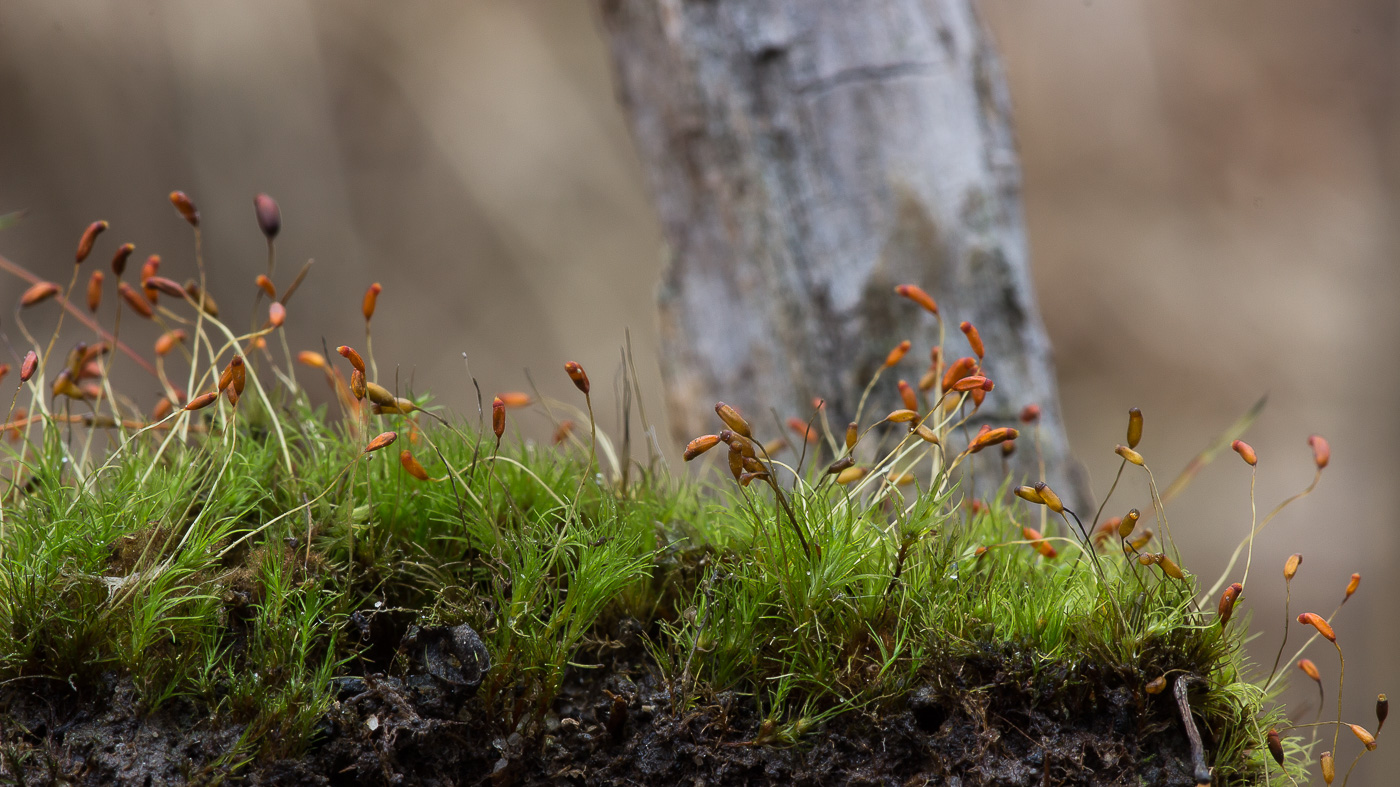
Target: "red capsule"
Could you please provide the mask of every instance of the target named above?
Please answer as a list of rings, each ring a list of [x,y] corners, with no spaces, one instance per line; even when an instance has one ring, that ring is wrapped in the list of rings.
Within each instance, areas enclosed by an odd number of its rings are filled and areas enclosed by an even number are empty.
[[[581,365],[575,362],[571,361],[565,363],[565,369],[567,374],[571,380],[580,391],[586,395],[590,393],[591,384],[585,371]]]
[[[28,382],[33,376],[37,370],[38,360],[38,355],[36,351],[30,350],[26,354],[22,362],[20,378],[22,383]]]

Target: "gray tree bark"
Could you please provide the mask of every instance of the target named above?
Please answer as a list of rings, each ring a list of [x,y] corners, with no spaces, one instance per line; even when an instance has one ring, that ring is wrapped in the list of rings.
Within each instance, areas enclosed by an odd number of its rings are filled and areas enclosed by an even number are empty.
[[[628,117],[670,250],[659,293],[665,382],[671,422],[679,440],[713,430],[715,400],[731,403],[757,425],[772,423],[768,411],[807,418],[814,396],[825,399],[838,432],[853,414],[861,391],[896,343],[912,338],[916,350],[884,382],[867,420],[897,406],[896,379],[918,380],[938,335],[935,319],[893,292],[898,283],[917,283],[935,296],[948,323],[948,356],[971,355],[956,325],[965,318],[977,326],[987,347],[986,371],[996,383],[973,424],[1011,425],[1023,405],[1038,403],[1048,481],[1070,500],[1085,498],[1064,436],[1049,344],[1037,307],[1029,267],[1007,88],[996,53],[969,0],[600,0],[601,19],[614,59],[618,95]],[[1040,477],[1029,441],[1022,439],[1015,469],[1026,479]]]

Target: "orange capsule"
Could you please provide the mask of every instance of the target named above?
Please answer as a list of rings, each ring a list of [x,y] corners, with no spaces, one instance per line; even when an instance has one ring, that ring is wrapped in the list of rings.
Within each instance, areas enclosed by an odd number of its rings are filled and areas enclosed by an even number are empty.
[[[891,412],[884,420],[888,422],[897,423],[909,423],[917,420],[919,416],[915,410],[909,409],[899,409]]]
[[[1140,550],[1146,546],[1152,539],[1154,535],[1153,531],[1149,528],[1143,530],[1140,534],[1129,543],[1130,550]]]
[[[161,262],[161,256],[153,254],[149,256],[143,265],[140,275],[140,281],[144,284],[146,280],[153,276],[157,275]]]
[[[1348,726],[1356,737],[1361,741],[1368,751],[1374,751],[1377,746],[1375,737],[1368,731],[1359,725],[1353,724],[1349,724]]]
[[[171,203],[176,209],[179,214],[192,226],[198,228],[200,216],[199,212],[196,208],[191,199],[183,191],[172,191],[169,195],[169,199]]]
[[[174,349],[176,345],[183,342],[187,337],[186,332],[181,329],[175,329],[164,333],[157,339],[154,347],[156,355],[160,356],[164,356],[168,354]]]
[[[1158,564],[1163,556],[1155,553],[1145,553],[1137,556],[1137,560],[1140,565],[1146,566]]]
[[[1167,682],[1165,676],[1159,676],[1146,684],[1145,688],[1146,692],[1153,695],[1159,694],[1166,689]]]
[[[271,280],[264,274],[259,274],[255,280],[255,285],[267,295],[271,299],[276,299],[276,291],[275,286]]]
[[[1020,411],[1019,420],[1023,423],[1028,425],[1038,421],[1041,414],[1041,408],[1036,404],[1028,404]]]
[[[365,371],[365,365],[360,355],[352,348],[344,345],[337,347],[337,352],[351,363],[353,368],[363,374]]]
[[[322,354],[312,351],[300,351],[297,356],[298,362],[312,368],[326,368],[327,364],[326,358]]]
[[[912,387],[907,381],[902,379],[898,381],[897,387],[902,399],[905,408],[909,410],[916,411],[919,409],[917,396]]]
[[[936,369],[931,368],[922,375],[918,382],[918,389],[925,392],[932,390],[939,380],[939,376]]]
[[[1284,575],[1286,582],[1291,582],[1291,580],[1296,574],[1300,566],[1303,559],[1302,554],[1296,553],[1288,558],[1285,564],[1284,571]]]
[[[1330,641],[1336,643],[1336,637],[1334,631],[1328,622],[1318,615],[1311,613],[1301,613],[1297,619],[1300,624],[1313,626],[1320,634]]]
[[[944,374],[942,382],[942,390],[947,391],[958,381],[972,374],[976,367],[976,359],[969,357],[959,359],[947,368]]]
[[[1257,456],[1254,449],[1248,444],[1240,440],[1235,440],[1231,445],[1232,449],[1238,453],[1245,462],[1251,466],[1257,466]]]
[[[911,348],[911,341],[904,340],[894,347],[888,354],[884,364],[884,368],[890,368],[896,365],[901,361]]]
[[[864,478],[869,472],[868,468],[860,467],[849,467],[837,473],[836,482],[841,485],[846,485]]]
[[[211,391],[200,395],[190,400],[182,409],[186,411],[196,411],[204,408],[214,403],[217,399],[219,395],[219,391]]]
[[[930,313],[936,316],[939,314],[938,307],[933,298],[924,290],[916,285],[908,284],[901,284],[894,289],[897,294],[910,300],[922,307]]]
[[[36,351],[30,350],[26,354],[22,362],[20,375],[21,383],[28,382],[33,376],[37,370],[38,359],[38,355]]]
[[[223,391],[231,406],[236,406],[240,397],[234,385],[231,385]]]
[[[350,389],[353,396],[358,400],[363,400],[367,394],[367,381],[364,373],[358,369],[353,369],[351,374]]]
[[[284,305],[274,300],[269,306],[269,322],[272,327],[280,327],[284,324],[286,316],[286,311]]]
[[[734,407],[719,401],[715,406],[715,411],[722,421],[734,432],[745,437],[751,437],[751,431],[748,423]]]
[[[1330,463],[1330,447],[1326,439],[1318,435],[1311,435],[1308,439],[1308,443],[1313,449],[1315,464],[1319,470],[1324,468]]]
[[[492,424],[493,432],[499,442],[504,432],[506,420],[506,405],[502,398],[498,396],[494,398],[492,405]]]
[[[949,390],[956,392],[970,392],[978,390],[987,391],[992,390],[994,383],[989,379],[985,377],[977,375],[971,375],[954,382]]]
[[[50,282],[39,282],[28,288],[23,294],[20,300],[20,306],[27,308],[38,304],[55,296],[60,292],[60,288],[57,284]]]
[[[575,362],[571,361],[565,363],[565,370],[570,379],[581,392],[586,395],[590,394],[591,385],[588,377],[582,366]]]
[[[816,443],[818,439],[817,431],[806,422],[801,419],[794,416],[787,419],[787,426],[800,438],[808,443]]]
[[[120,278],[124,272],[129,258],[135,249],[134,243],[125,243],[117,249],[111,262],[111,268],[113,273],[116,277]]]
[[[1122,517],[1110,517],[1097,527],[1093,534],[1094,541],[1100,543],[1116,532],[1122,521]]]
[[[400,452],[400,461],[405,471],[415,478],[421,481],[429,481],[430,477],[426,470],[414,457],[410,450],[405,449]]]
[[[972,349],[978,358],[981,359],[985,357],[985,348],[979,333],[975,327],[969,321],[963,321],[960,325],[960,329],[965,335]]]
[[[502,401],[507,408],[516,409],[526,407],[532,404],[533,400],[530,394],[516,391],[514,392],[506,392],[499,394],[498,398]]]
[[[81,263],[90,255],[97,236],[109,228],[108,221],[96,221],[89,225],[81,236],[75,257],[76,263]]]
[[[846,430],[845,437],[845,445],[848,452],[853,449],[857,442],[859,437],[857,424],[854,422],[850,422]]]
[[[1345,595],[1342,603],[1345,603],[1354,593],[1358,587],[1362,576],[1358,573],[1353,573],[1351,576],[1345,591]]]
[[[1320,672],[1314,663],[1310,659],[1305,658],[1298,660],[1297,667],[1309,677],[1315,681],[1321,682]]]
[[[0,363],[0,381],[3,381],[3,378],[7,375],[11,368],[9,364],[5,363]]]
[[[1135,407],[1129,410],[1129,423],[1126,437],[1129,449],[1134,449],[1141,440],[1143,428],[1143,417],[1140,409]]]
[[[229,365],[232,370],[232,383],[237,393],[241,395],[245,387],[246,381],[246,369],[243,357],[236,355],[231,360]]]
[[[282,221],[278,203],[271,197],[264,193],[258,193],[254,199],[255,215],[260,229],[269,241],[273,240],[280,231]]]
[[[914,482],[916,479],[915,475],[911,473],[897,473],[891,472],[886,476],[886,481],[893,486],[905,486]]]
[[[378,435],[369,442],[363,452],[367,454],[379,450],[386,447],[396,441],[398,436],[396,432],[388,431]]]
[[[362,304],[362,312],[366,321],[370,321],[376,309],[378,295],[382,292],[382,286],[377,282],[370,285],[364,296]]]
[[[1320,768],[1324,781],[1327,785],[1331,785],[1335,777],[1335,764],[1333,756],[1330,751],[1325,751],[1319,756]]]
[[[559,445],[565,442],[572,434],[576,426],[574,421],[566,419],[560,422],[552,437],[552,445]]]
[[[1039,531],[1034,528],[1028,527],[1023,527],[1023,535],[1027,540],[1031,542],[1031,546],[1040,554],[1047,559],[1055,558],[1058,553],[1048,541],[1043,540],[1042,535]]]
[[[100,306],[102,294],[102,287],[105,276],[101,270],[94,270],[90,276],[87,291],[87,304],[90,311],[95,313]]]
[[[765,456],[771,456],[780,452],[788,448],[791,444],[784,438],[776,438],[762,445],[762,450]]]
[[[971,443],[968,449],[969,453],[977,453],[983,449],[1018,437],[1019,433],[1016,429],[1008,427],[999,427],[978,435]],[[1042,498],[1046,497],[1042,492]]]
[[[1228,623],[1232,615],[1235,604],[1242,590],[1242,585],[1239,583],[1234,583],[1227,587],[1224,591],[1218,606],[1218,618],[1222,627]]]
[[[157,403],[153,409],[151,417],[153,421],[159,421],[163,419],[173,411],[173,404],[168,397],[162,397]]]
[[[1140,518],[1140,512],[1134,508],[1129,511],[1123,518],[1119,525],[1118,532],[1121,539],[1127,539],[1132,533],[1136,525]]]
[[[1138,466],[1144,466],[1144,460],[1140,453],[1127,446],[1119,445],[1115,449],[1115,453],[1127,461]]]

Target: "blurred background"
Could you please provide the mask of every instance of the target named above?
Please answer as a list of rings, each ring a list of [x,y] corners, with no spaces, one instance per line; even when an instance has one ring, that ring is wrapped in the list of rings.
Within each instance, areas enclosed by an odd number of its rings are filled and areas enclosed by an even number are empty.
[[[662,255],[660,235],[610,82],[610,67],[588,4],[574,0],[391,4],[357,0],[228,3],[11,0],[0,7],[0,213],[26,208],[25,221],[0,233],[0,254],[62,284],[80,231],[98,217],[113,223],[93,257],[101,267],[121,241],[164,257],[163,275],[193,277],[191,233],[165,200],[170,189],[187,190],[202,209],[212,291],[228,313],[249,308],[266,252],[250,206],[255,192],[272,193],[284,209],[277,281],[284,288],[306,258],[317,262],[288,312],[293,351],[362,341],[361,295],[370,281],[383,281],[374,344],[379,363],[461,413],[476,410],[463,352],[486,393],[527,388],[527,368],[547,395],[571,397],[562,362],[582,362],[609,403],[625,329],[630,329],[651,419],[662,420],[653,294]],[[1270,404],[1247,437],[1260,453],[1259,502],[1264,511],[1312,478],[1308,434],[1328,436],[1335,456],[1316,494],[1283,513],[1258,544],[1245,609],[1255,614],[1254,660],[1272,664],[1284,621],[1281,567],[1290,552],[1304,553],[1291,611],[1332,612],[1353,570],[1363,573],[1361,589],[1334,621],[1348,657],[1346,716],[1371,728],[1375,692],[1400,692],[1396,514],[1400,296],[1400,7],[1391,2],[1175,4],[982,1],[979,6],[1000,47],[1015,106],[1033,270],[1057,360],[1070,439],[1100,494],[1112,480],[1129,406],[1147,415],[1142,449],[1163,483],[1265,392]],[[1249,468],[1226,453],[1168,510],[1188,568],[1213,581],[1249,525]],[[1357,770],[1358,784],[1389,784],[1400,761],[1382,737],[1382,747]],[[1286,702],[1307,722],[1316,710],[1316,689],[1292,667]],[[1133,482],[1109,508],[1148,507],[1145,488]],[[1335,697],[1336,655],[1318,647],[1312,655]],[[0,280],[0,302],[14,303],[25,284]],[[544,434],[543,415],[520,413],[527,432]],[[133,346],[147,347],[155,332],[128,329]],[[8,308],[0,327],[19,346]]]

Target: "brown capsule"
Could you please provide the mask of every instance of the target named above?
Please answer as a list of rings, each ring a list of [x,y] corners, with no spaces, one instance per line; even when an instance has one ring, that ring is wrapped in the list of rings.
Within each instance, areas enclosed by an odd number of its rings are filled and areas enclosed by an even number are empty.
[[[1358,573],[1353,573],[1350,578],[1345,590],[1345,595],[1342,603],[1344,604],[1355,592],[1358,587],[1362,576]]]
[[[87,291],[87,304],[90,311],[95,313],[100,306],[102,294],[102,286],[105,278],[104,273],[100,270],[94,270],[90,276]]]
[[[153,289],[157,291],[176,298],[184,299],[187,294],[185,288],[177,282],[167,278],[153,275],[144,279],[144,285],[149,289]]]
[[[229,366],[232,370],[232,384],[238,394],[242,394],[246,384],[246,369],[243,357],[236,355],[231,360]]]
[[[1335,632],[1327,621],[1318,615],[1311,613],[1301,613],[1297,619],[1300,624],[1312,626],[1325,638],[1334,643],[1336,642]]]
[[[426,470],[414,457],[410,450],[405,449],[400,452],[400,461],[405,471],[415,478],[421,481],[429,481],[430,477]]]
[[[1116,533],[1122,521],[1122,517],[1110,517],[1097,527],[1092,535],[1095,542],[1101,542],[1106,539],[1111,535]]]
[[[1388,699],[1387,694],[1378,694],[1376,706],[1377,728],[1377,735],[1380,732],[1388,715]]]
[[[1291,580],[1296,574],[1303,560],[1303,556],[1299,553],[1295,553],[1288,558],[1285,564],[1284,571],[1284,575],[1286,582],[1291,582]]]
[[[327,367],[327,363],[326,359],[322,354],[312,351],[300,351],[297,356],[298,362],[309,367],[323,369]]]
[[[269,306],[269,314],[268,321],[272,327],[280,327],[285,323],[286,315],[286,311],[284,305],[274,300]]]
[[[913,409],[899,409],[893,411],[885,417],[885,421],[893,423],[907,423],[915,421],[919,418],[919,414]]]
[[[119,278],[123,275],[129,258],[135,249],[134,244],[128,242],[119,247],[116,251],[111,261],[111,269],[114,275]]]
[[[221,390],[232,384],[234,375],[234,367],[232,361],[224,367],[221,373],[216,387]]]
[[[82,263],[90,254],[94,245],[96,238],[109,227],[108,221],[96,221],[89,225],[82,234],[77,248],[75,257],[76,263]]]
[[[1022,485],[1016,488],[1014,492],[1017,496],[1034,504],[1042,505],[1046,503],[1035,487]]]
[[[153,408],[151,417],[152,421],[159,421],[163,419],[173,411],[173,404],[169,398],[162,397]]]
[[[715,411],[722,421],[734,432],[745,437],[751,437],[751,432],[749,424],[738,412],[734,407],[719,401],[715,406]]]
[[[143,264],[140,275],[140,280],[144,286],[146,280],[153,276],[156,276],[162,261],[159,255],[151,254]]]
[[[232,406],[236,407],[240,397],[240,396],[234,385],[229,385],[223,392],[230,404]]]
[[[1328,786],[1334,781],[1335,775],[1335,765],[1332,753],[1329,751],[1325,751],[1320,756],[1320,767],[1324,781]]]
[[[196,411],[207,407],[215,402],[219,395],[219,391],[211,391],[200,395],[190,400],[182,409],[186,411]]]
[[[20,300],[20,307],[25,308],[39,304],[55,296],[61,291],[59,285],[51,282],[39,282],[28,288],[23,294]]]
[[[776,438],[762,445],[763,453],[768,456],[776,454],[783,450],[787,449],[790,445],[788,441],[784,438]]]
[[[255,280],[256,286],[271,299],[276,299],[276,288],[272,281],[265,274],[259,274]]]
[[[87,356],[87,346],[85,342],[79,342],[70,350],[65,361],[65,366],[70,376],[75,377],[79,374],[84,360]]]
[[[755,471],[745,472],[740,474],[738,480],[741,486],[747,487],[753,480],[767,480],[771,477],[768,472],[760,470]]]
[[[396,432],[388,431],[380,434],[370,441],[364,449],[364,453],[368,454],[386,447],[396,441],[398,436]]]
[[[184,288],[190,299],[197,304],[202,304],[203,311],[210,316],[216,318],[219,316],[219,309],[217,303],[209,293],[205,292],[201,294],[201,289],[197,281],[192,279],[185,282]]]
[[[1015,453],[1016,447],[1016,440],[1009,440],[1001,444],[1002,452],[1003,457],[1009,458]]]
[[[1312,447],[1316,466],[1320,470],[1326,467],[1330,461],[1330,447],[1326,439],[1318,435],[1311,435],[1308,439],[1308,444]]]
[[[721,442],[719,436],[710,434],[698,437],[690,441],[687,445],[683,453],[683,459],[688,462],[703,454]]]
[[[1139,408],[1134,407],[1129,410],[1129,423],[1126,437],[1129,449],[1135,449],[1141,439],[1143,428],[1143,417]]]
[[[175,348],[177,344],[184,342],[187,337],[186,332],[181,329],[175,329],[164,333],[155,341],[154,349],[157,356],[164,356],[168,354]]]
[[[846,485],[864,478],[869,472],[868,468],[860,467],[850,467],[839,472],[836,478],[837,484]]]
[[[1123,518],[1119,525],[1118,532],[1121,539],[1127,539],[1132,533],[1136,525],[1140,518],[1140,512],[1134,508],[1129,511]]]
[[[1028,425],[1038,421],[1041,414],[1041,408],[1036,404],[1028,404],[1022,410],[1019,416],[1019,420],[1023,423]]]
[[[504,432],[506,421],[506,405],[502,398],[498,396],[494,398],[492,405],[492,424],[493,432],[499,442]]]
[[[1377,746],[1375,737],[1368,731],[1359,725],[1353,724],[1349,724],[1348,726],[1356,737],[1361,741],[1368,751],[1374,751]]]
[[[744,456],[731,443],[728,453],[728,464],[732,475],[737,482],[744,473]]]
[[[924,290],[916,285],[908,284],[901,284],[894,289],[897,294],[910,300],[922,307],[927,311],[935,316],[939,314],[938,307],[933,298]]]
[[[172,191],[169,195],[169,199],[172,204],[180,215],[192,226],[198,228],[200,216],[199,212],[188,195],[181,191]]]
[[[350,384],[350,389],[353,396],[358,400],[363,400],[367,394],[367,381],[364,373],[357,369],[353,369]],[[496,401],[500,401],[499,397]]]
[[[1140,550],[1146,546],[1152,540],[1154,533],[1150,528],[1146,528],[1135,538],[1129,542],[1129,547],[1133,550]]]
[[[258,193],[254,199],[255,214],[260,230],[270,242],[279,234],[281,227],[281,219],[280,208],[274,199],[265,193]]]
[[[928,443],[935,445],[940,445],[941,441],[937,434],[930,428],[922,424],[914,424],[911,431],[921,439]]]
[[[852,450],[857,443],[859,436],[857,422],[850,422],[847,427],[845,435],[845,445],[848,452]]]
[[[1268,748],[1273,758],[1280,767],[1284,766],[1285,760],[1280,736],[1277,730],[1271,728],[1267,735]]]
[[[720,440],[728,445],[734,450],[739,451],[745,458],[756,458],[756,451],[753,442],[749,439],[735,433],[731,430],[726,429],[721,431],[718,436]]]
[[[36,351],[30,350],[26,354],[22,362],[20,375],[21,383],[28,382],[33,376],[37,370],[38,360],[38,355]]]
[[[1298,660],[1297,667],[1313,680],[1320,683],[1321,679],[1320,673],[1314,662],[1306,658]]]
[[[591,384],[587,374],[581,365],[576,362],[570,361],[565,364],[566,373],[578,389],[587,396],[590,392],[591,388]]]
[[[935,368],[931,368],[920,377],[918,384],[919,390],[926,392],[932,390],[939,380],[938,370]]]
[[[531,395],[524,392],[513,391],[500,393],[498,397],[504,404],[507,408],[516,409],[527,407],[533,403],[533,399]]]
[[[1167,683],[1165,676],[1160,676],[1150,681],[1146,686],[1146,692],[1153,695],[1159,694],[1165,690]]]
[[[62,395],[72,399],[80,400],[84,398],[84,392],[74,382],[70,371],[65,369],[56,377],[51,387],[51,394],[55,397]]]
[[[890,368],[896,365],[901,361],[911,348],[911,341],[904,340],[894,347],[888,354],[884,364],[884,368]]]
[[[977,453],[985,448],[1015,439],[1020,436],[1018,430],[1008,427],[994,428],[978,435],[971,443],[968,449],[969,453]],[[1050,504],[1050,498],[1045,497],[1044,490],[1041,490],[1041,496],[1052,509],[1059,513],[1059,509]],[[1058,504],[1058,498],[1054,497],[1056,504]]]
[[[762,463],[757,458],[745,456],[742,460],[744,470],[755,473],[765,472],[766,471]]]
[[[1242,585],[1239,583],[1233,583],[1223,591],[1218,608],[1218,618],[1222,627],[1228,624],[1233,612],[1234,607],[1242,590]]]
[[[794,416],[787,419],[787,425],[790,430],[806,443],[813,444],[817,442],[819,437],[816,429],[800,418]]]
[[[344,345],[337,347],[337,352],[351,363],[352,367],[363,374],[365,371],[365,365],[360,355],[352,348]]]
[[[824,473],[827,475],[838,475],[843,471],[854,466],[855,459],[848,455],[837,460],[829,465]]]
[[[378,295],[382,292],[382,286],[377,282],[370,285],[364,296],[362,304],[362,312],[367,322],[371,320],[376,308],[377,300]]]
[[[396,398],[394,394],[379,384],[372,382],[366,382],[366,393],[371,402],[383,406],[396,407]]]
[[[985,348],[979,333],[975,327],[969,321],[963,321],[960,325],[960,329],[965,335],[972,349],[978,358],[981,359],[985,357]]]
[[[976,375],[971,375],[954,382],[949,390],[956,392],[990,391],[994,385],[992,381],[984,376]]]
[[[1232,449],[1239,454],[1244,461],[1251,466],[1257,466],[1257,456],[1255,450],[1248,444],[1240,440],[1234,440],[1231,445]]]
[[[964,357],[959,359],[947,368],[944,374],[941,388],[945,391],[950,390],[954,384],[965,377],[971,375],[976,368],[976,359],[969,357]]]
[[[559,445],[565,442],[572,434],[576,426],[575,422],[569,419],[565,419],[559,423],[553,435],[552,440],[552,445]]]

